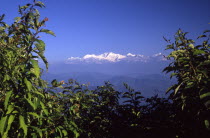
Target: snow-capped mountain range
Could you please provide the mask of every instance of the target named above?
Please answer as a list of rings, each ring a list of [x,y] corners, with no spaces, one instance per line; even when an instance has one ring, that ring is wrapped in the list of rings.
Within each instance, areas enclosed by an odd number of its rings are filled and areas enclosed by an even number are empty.
[[[66,63],[69,64],[89,63],[93,63],[97,64],[108,63],[124,62],[144,62],[155,61],[165,61],[166,59],[163,55],[162,53],[158,53],[151,56],[147,56],[138,54],[127,53],[129,54],[123,55],[111,52],[107,52],[102,54],[97,55],[93,54],[88,54],[82,57],[71,57],[67,59]]]

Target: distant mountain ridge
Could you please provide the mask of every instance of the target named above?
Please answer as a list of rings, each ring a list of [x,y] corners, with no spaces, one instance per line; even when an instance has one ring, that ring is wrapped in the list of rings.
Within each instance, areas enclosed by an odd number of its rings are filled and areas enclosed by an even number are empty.
[[[49,69],[48,71],[55,74],[67,73],[72,72],[97,72],[105,74],[118,75],[122,75],[131,73],[154,74],[161,73],[162,71],[169,63],[168,61],[162,53],[159,53],[149,56],[142,55],[129,53],[124,55],[111,52],[107,53],[105,53],[97,55],[95,54],[88,54],[82,57],[71,57],[66,60],[60,62],[54,63],[49,62]]]
[[[93,63],[97,64],[108,63],[127,62],[142,62],[159,61],[163,61],[167,60],[162,53],[158,53],[151,56],[147,56],[138,54],[127,53],[129,54],[124,55],[111,52],[107,52],[102,54],[97,55],[93,54],[88,54],[82,57],[71,57],[67,59],[66,64],[79,64],[84,63],[82,64]]]
[[[104,81],[108,81],[115,86],[116,89],[120,91],[125,91],[125,88],[122,83],[126,83],[136,90],[142,91],[145,95],[150,96],[155,93],[164,94],[167,88],[172,85],[174,81],[169,79],[169,77],[161,72],[169,63],[162,53],[158,53],[151,56],[147,56],[138,54],[134,54],[130,53],[124,55],[111,52],[108,53],[105,53],[97,55],[93,54],[89,54],[82,57],[70,57],[65,61],[57,63],[49,63],[49,68],[48,72],[42,77],[46,80],[50,81],[56,78],[60,81],[65,80],[66,81],[71,78],[74,79],[83,84],[89,83],[91,88],[94,88],[101,85],[104,85]]]
[[[111,75],[100,73],[82,72],[68,72],[70,73],[56,74],[47,73],[43,75],[43,79],[47,80],[49,82],[56,78],[59,82],[60,81],[64,80],[65,82],[69,79],[73,79],[77,81],[81,84],[89,84],[89,87],[94,89],[98,86],[100,86],[104,85],[104,82],[107,81],[114,85],[114,88],[119,91],[126,91],[125,86],[124,88],[123,83],[126,83],[137,91],[141,91],[145,96],[153,96],[154,94],[165,95],[165,93],[166,89],[170,87],[171,85],[175,83],[175,80],[170,80],[168,75],[160,74],[146,74],[148,75],[142,74],[135,74],[115,75]]]

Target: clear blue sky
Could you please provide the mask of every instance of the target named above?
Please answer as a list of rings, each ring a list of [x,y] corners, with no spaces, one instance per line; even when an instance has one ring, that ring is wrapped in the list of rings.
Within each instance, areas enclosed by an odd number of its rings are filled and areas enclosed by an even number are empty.
[[[46,54],[48,60],[53,61],[64,60],[72,56],[82,56],[86,54],[100,54],[106,52],[113,52],[121,54],[131,53],[138,54],[151,55],[159,52],[163,52],[166,44],[162,37],[173,38],[174,33],[180,28],[190,33],[189,37],[196,38],[197,35],[202,33],[205,29],[210,29],[210,7],[210,0],[42,0],[46,6],[41,12],[42,17],[49,17],[46,28],[50,29],[55,32],[56,37],[42,35],[43,40],[47,43]],[[33,0],[1,0],[0,10],[0,14],[6,13],[6,22],[11,22],[17,15],[18,5],[22,5]]]

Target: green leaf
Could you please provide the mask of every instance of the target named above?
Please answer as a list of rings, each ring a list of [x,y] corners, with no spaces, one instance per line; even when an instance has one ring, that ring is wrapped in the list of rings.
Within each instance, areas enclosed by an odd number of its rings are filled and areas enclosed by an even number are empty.
[[[37,79],[40,75],[40,69],[38,63],[39,62],[35,60],[31,60],[31,61],[33,68],[32,72],[36,75]]]
[[[200,95],[200,99],[203,99],[209,96],[210,96],[210,92],[207,92],[207,93]]]
[[[28,129],[26,124],[25,123],[24,117],[21,115],[19,115],[20,128],[22,128],[24,132],[25,137],[27,134]]]
[[[48,69],[48,63],[46,58],[45,57],[43,52],[41,52],[33,51],[38,54],[41,59],[42,59],[45,64],[47,69]]]
[[[210,125],[209,120],[205,120],[204,122],[207,129],[210,129]]]
[[[11,125],[13,122],[15,118],[15,114],[14,116],[13,114],[9,116],[8,123],[6,130],[6,131],[3,136],[2,138],[8,138],[8,131],[10,130],[11,126]]]
[[[44,104],[42,104],[44,103],[40,101],[40,106],[41,104],[42,109],[47,116],[49,113]]]
[[[7,118],[7,116],[5,116],[1,118],[0,123],[0,133],[3,135],[6,124]]]
[[[10,91],[6,93],[6,97],[4,103],[4,107],[6,111],[7,107],[7,106],[10,98],[12,94],[12,91]]]
[[[166,95],[168,93],[176,87],[177,85],[176,84],[171,86],[166,90]]]
[[[206,35],[200,35],[197,39],[201,38],[206,37]]]
[[[71,126],[72,124],[71,131],[73,131],[73,132],[75,136],[75,138],[78,138],[80,134],[78,133],[77,129],[77,125],[74,123],[76,122],[70,121]]]
[[[68,134],[66,130],[62,130],[62,132],[64,135],[65,136],[69,135]]]
[[[9,105],[7,109],[7,110],[6,114],[10,114],[14,109],[14,106],[13,105]]]
[[[78,138],[80,135],[76,129],[74,130],[73,131],[73,132],[75,136],[75,138]]]
[[[36,110],[36,106],[34,104],[30,99],[26,98],[25,98],[28,103],[32,106],[34,110]]]
[[[206,60],[202,63],[200,64],[202,65],[210,65],[210,60]]]
[[[196,49],[193,50],[193,55],[197,55],[204,54],[206,52],[204,50]]]
[[[2,137],[3,138],[8,138],[8,132],[5,132]]]
[[[44,98],[44,96],[41,92],[37,91],[33,92]]]
[[[54,32],[51,31],[47,29],[41,29],[40,32],[45,32],[46,34],[50,34],[54,36],[55,36]]]
[[[28,98],[31,99],[32,97],[31,93],[27,93]]]
[[[174,92],[175,96],[176,94],[183,83],[183,82],[177,86]]]
[[[25,6],[21,6],[20,9],[24,9],[24,10],[28,8],[29,5],[23,5]]]
[[[40,104],[40,97],[35,97],[33,101],[35,106],[35,109],[37,109],[37,108]]]
[[[185,104],[182,104],[182,110],[184,110],[186,106]]]
[[[61,129],[58,127],[56,127],[56,131],[59,132],[60,136],[63,137]]]
[[[11,114],[13,115],[10,115],[8,121],[8,125],[11,125],[14,120],[15,116],[16,115]]]
[[[15,22],[19,22],[21,19],[21,17],[16,17],[15,20]]]
[[[190,44],[187,46],[193,49],[194,47],[194,45],[192,44]]]
[[[32,85],[30,81],[27,80],[27,78],[24,78],[24,82],[26,86],[29,91],[32,89]]]
[[[36,42],[35,45],[39,51],[40,52],[46,51],[45,50],[45,45],[44,41],[37,39],[36,40],[37,44]]]
[[[28,114],[33,116],[37,118],[41,117],[36,113],[34,112],[28,112]]]
[[[37,134],[35,133],[31,133],[32,138],[37,138]]]
[[[33,129],[37,131],[36,132],[40,135],[41,138],[43,137],[42,130],[40,128],[33,126],[29,126]]]
[[[16,114],[20,112],[16,110],[11,112],[14,114]]]
[[[42,7],[40,8],[45,7],[44,3],[40,2],[42,1],[38,1],[34,4],[37,6]]]

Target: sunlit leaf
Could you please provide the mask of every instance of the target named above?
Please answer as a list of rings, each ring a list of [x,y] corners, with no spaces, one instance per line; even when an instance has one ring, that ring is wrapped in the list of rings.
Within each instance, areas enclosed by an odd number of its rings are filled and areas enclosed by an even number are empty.
[[[26,98],[25,98],[27,102],[31,105],[31,108],[32,106],[34,110],[36,110],[36,106],[34,104],[30,99]]]
[[[29,112],[27,113],[37,118],[41,117],[37,114],[38,113],[33,112]]]
[[[47,29],[41,29],[40,32],[45,32],[46,34],[50,34],[54,36],[55,36],[54,32],[51,31]]]
[[[37,6],[42,7],[40,8],[45,7],[44,3],[40,2],[42,1],[38,1],[34,4]]]
[[[6,130],[6,131],[3,136],[2,138],[7,138],[8,136],[8,131],[10,130],[11,126],[11,125],[13,122],[15,118],[15,114],[14,116],[13,114],[9,116],[8,120],[8,124]]]
[[[40,106],[41,104],[42,109],[47,116],[49,113],[46,107],[43,103],[43,102],[40,101]]]
[[[6,126],[7,116],[5,116],[1,118],[0,123],[0,133],[3,134],[4,132],[4,130]]]
[[[182,81],[182,83],[178,85],[175,89],[174,94],[178,94],[176,93],[180,90],[179,89],[183,83]]]
[[[40,128],[33,126],[29,126],[36,131],[39,135],[41,138],[43,137],[42,130]]]
[[[25,120],[23,116],[21,115],[19,115],[20,128],[22,128],[24,132],[25,137],[26,136],[28,131],[27,125],[25,124]]]
[[[38,63],[39,62],[35,60],[31,60],[31,62],[33,66],[33,72],[36,76],[38,78],[40,74],[40,69]]]
[[[210,97],[210,92],[206,92],[208,93],[205,93],[201,95],[200,96],[201,99],[203,99],[207,97]]]
[[[9,105],[7,109],[7,110],[6,114],[10,114],[14,109],[14,105]]]
[[[204,122],[207,129],[210,129],[210,125],[209,120],[205,120]]]
[[[24,82],[26,86],[29,91],[32,89],[32,85],[30,81],[27,80],[27,78],[24,78]]]
[[[36,40],[37,44],[36,42],[35,45],[40,52],[46,51],[45,50],[45,45],[44,41],[37,39]]]
[[[10,98],[12,94],[12,91],[10,91],[6,93],[6,97],[4,103],[4,108],[7,109],[7,106]]]

